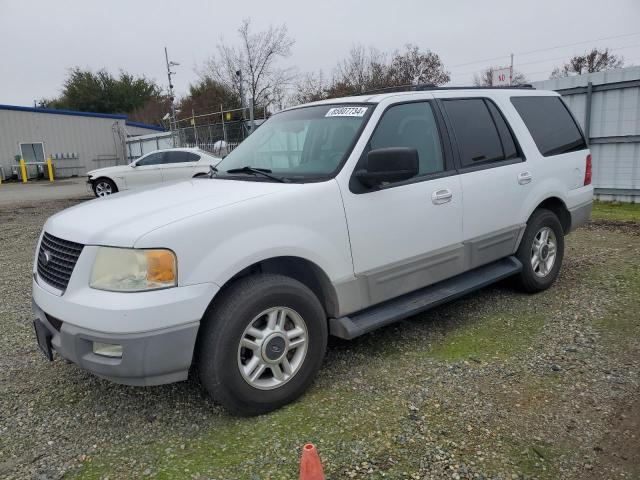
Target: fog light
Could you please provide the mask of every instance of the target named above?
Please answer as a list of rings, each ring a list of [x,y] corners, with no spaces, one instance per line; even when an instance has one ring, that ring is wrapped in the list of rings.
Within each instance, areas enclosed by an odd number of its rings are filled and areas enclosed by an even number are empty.
[[[122,358],[122,345],[111,344],[98,342],[93,342],[93,353],[99,355],[114,358]]]

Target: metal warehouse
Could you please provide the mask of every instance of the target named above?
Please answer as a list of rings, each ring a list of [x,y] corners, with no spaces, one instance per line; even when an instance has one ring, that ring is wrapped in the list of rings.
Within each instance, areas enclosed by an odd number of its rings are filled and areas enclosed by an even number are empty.
[[[22,157],[28,167],[28,176],[36,176],[41,169],[36,166],[51,156],[57,176],[65,177],[75,175],[81,175],[92,169],[126,162],[126,141],[128,137],[163,131],[161,127],[128,121],[126,115],[105,114],[4,105],[0,105],[0,178],[7,179],[19,175],[18,163]]]
[[[604,200],[614,200],[626,202],[640,202],[640,67],[637,66],[532,83],[536,88],[554,90],[561,94],[581,125],[588,139],[593,158],[593,180],[596,198]]]

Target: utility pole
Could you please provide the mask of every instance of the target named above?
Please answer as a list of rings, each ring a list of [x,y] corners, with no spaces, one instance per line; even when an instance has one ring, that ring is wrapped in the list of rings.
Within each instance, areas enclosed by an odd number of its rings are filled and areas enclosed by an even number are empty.
[[[510,55],[510,72],[509,83],[510,87],[512,85],[513,73],[513,60],[514,56],[512,52]]]
[[[241,69],[236,71],[236,76],[238,77],[239,85],[239,92],[241,104],[241,108],[242,118],[244,121],[245,115],[245,103],[243,87],[243,77]]]
[[[171,71],[171,67],[180,65],[178,63],[173,61],[169,61],[167,47],[164,47],[166,64],[169,87],[169,96],[171,108],[170,129],[172,133],[177,129],[176,120],[176,115],[174,97],[173,87],[172,80],[172,76],[176,73]],[[174,137],[174,146],[177,146],[175,141]]]

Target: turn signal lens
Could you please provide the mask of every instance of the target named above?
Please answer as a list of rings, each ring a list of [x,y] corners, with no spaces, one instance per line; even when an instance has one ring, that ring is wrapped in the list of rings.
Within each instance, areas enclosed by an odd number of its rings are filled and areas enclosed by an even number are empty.
[[[144,251],[147,261],[147,281],[151,283],[170,283],[175,282],[176,276],[176,264],[174,254],[168,250],[146,250]]]

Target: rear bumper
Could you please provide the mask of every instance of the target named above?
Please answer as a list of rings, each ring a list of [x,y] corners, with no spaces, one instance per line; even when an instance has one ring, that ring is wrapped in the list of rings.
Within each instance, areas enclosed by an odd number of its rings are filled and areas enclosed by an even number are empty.
[[[586,223],[589,219],[591,214],[593,202],[590,199],[589,201],[576,206],[576,207],[569,209],[571,220],[570,232],[582,225]]]
[[[34,301],[33,310],[36,316],[36,321],[45,326],[51,335],[51,346],[59,355],[96,375],[118,383],[130,385],[156,385],[186,380],[191,363],[199,322],[195,322],[148,332],[122,334],[104,333],[82,328],[68,323],[52,321]],[[93,342],[122,345],[122,358],[107,357],[93,353]]]

